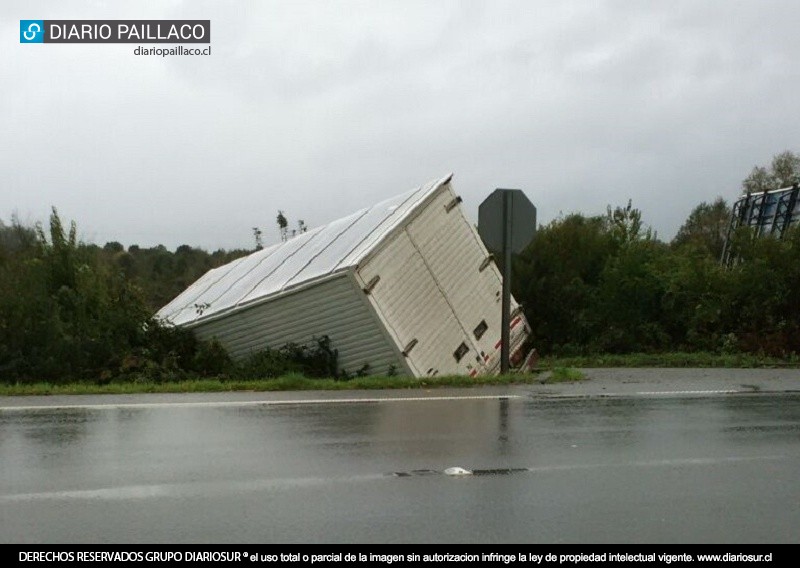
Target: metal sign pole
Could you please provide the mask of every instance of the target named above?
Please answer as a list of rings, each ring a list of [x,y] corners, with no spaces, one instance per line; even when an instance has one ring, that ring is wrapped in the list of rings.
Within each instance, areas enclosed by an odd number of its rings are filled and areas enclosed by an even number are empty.
[[[511,256],[512,249],[511,245],[512,235],[512,197],[511,192],[504,192],[502,197],[503,205],[503,245],[502,249],[503,257],[502,309],[501,322],[501,374],[509,373],[510,365],[510,318]]]
[[[510,319],[512,267],[512,255],[521,252],[531,241],[536,231],[536,208],[522,191],[517,189],[505,189],[497,188],[481,204],[479,208],[479,233],[487,249],[498,255],[502,254],[502,305],[500,339],[501,348],[500,359],[500,373],[508,373],[510,369]]]

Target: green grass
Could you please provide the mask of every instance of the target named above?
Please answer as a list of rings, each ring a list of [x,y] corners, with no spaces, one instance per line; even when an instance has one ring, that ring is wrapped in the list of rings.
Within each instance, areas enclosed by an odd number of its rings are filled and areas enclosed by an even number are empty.
[[[91,383],[53,384],[46,383],[16,384],[0,384],[0,396],[29,395],[109,394],[164,393],[248,391],[282,391],[327,390],[424,389],[446,387],[472,387],[476,386],[522,384],[538,382],[538,373],[531,374],[512,374],[493,376],[480,376],[473,378],[466,376],[446,376],[425,378],[372,376],[340,380],[321,378],[309,378],[302,375],[292,374],[273,379],[239,380],[202,379],[173,382],[113,382],[101,385]]]
[[[582,380],[586,377],[575,368],[606,367],[648,367],[652,368],[683,367],[756,368],[800,368],[800,357],[796,356],[784,359],[745,354],[679,353],[652,354],[603,355],[570,357],[544,357],[539,361],[539,373],[471,377],[465,376],[446,376],[425,378],[372,376],[343,380],[311,378],[296,374],[290,374],[278,378],[245,380],[225,379],[199,379],[171,382],[113,382],[101,385],[88,382],[64,384],[32,383],[0,384],[0,396],[29,395],[172,393],[244,391],[276,391],[382,389],[424,389],[444,387],[471,387],[475,386],[565,382]],[[540,376],[540,372],[549,370],[549,374]]]
[[[585,374],[576,369],[564,367],[554,367],[545,381],[547,383],[570,382],[580,381],[586,378]]]
[[[540,366],[545,368],[566,367],[588,368],[595,367],[642,367],[661,368],[674,367],[765,368],[795,368],[800,367],[800,357],[794,356],[785,359],[749,354],[721,354],[702,352],[690,353],[676,352],[674,353],[652,354],[643,353],[620,355],[603,354],[590,356],[560,357],[545,357],[540,360]]]

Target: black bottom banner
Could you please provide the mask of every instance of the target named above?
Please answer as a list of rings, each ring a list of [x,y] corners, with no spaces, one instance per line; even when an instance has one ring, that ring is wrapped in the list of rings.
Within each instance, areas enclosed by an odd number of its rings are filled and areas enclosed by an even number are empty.
[[[382,566],[441,565],[482,565],[512,567],[557,566],[562,567],[631,564],[641,565],[680,566],[723,563],[731,566],[739,564],[755,565],[780,561],[779,546],[751,545],[571,545],[444,545],[440,544],[410,545],[258,545],[204,545],[166,546],[118,545],[52,545],[5,545],[0,556],[4,561],[20,565],[35,563],[162,563],[177,565],[196,563],[277,564],[301,567],[334,566],[341,568],[358,565]],[[789,553],[783,552],[784,559],[788,559]]]

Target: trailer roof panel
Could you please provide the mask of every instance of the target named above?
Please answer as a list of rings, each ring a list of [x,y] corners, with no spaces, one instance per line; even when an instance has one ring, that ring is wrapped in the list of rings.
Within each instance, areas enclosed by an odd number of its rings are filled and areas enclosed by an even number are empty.
[[[254,303],[261,302],[281,293],[354,267],[408,218],[427,198],[451,179],[449,175],[317,228],[307,231],[284,242],[268,247],[208,272],[157,313],[156,317],[176,325],[184,325],[243,308]]]

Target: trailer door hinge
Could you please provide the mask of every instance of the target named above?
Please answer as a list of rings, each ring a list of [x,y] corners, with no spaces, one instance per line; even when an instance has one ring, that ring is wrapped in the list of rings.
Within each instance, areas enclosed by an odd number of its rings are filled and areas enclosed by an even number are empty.
[[[363,289],[364,294],[370,294],[373,289],[380,280],[380,276],[379,275],[375,275],[367,284]]]
[[[418,342],[419,341],[415,338],[408,343],[402,353],[404,357],[408,357],[410,352],[413,348]]]
[[[453,209],[460,203],[463,201],[461,196],[456,196],[454,199],[447,203],[444,207],[446,212],[448,213]]]

